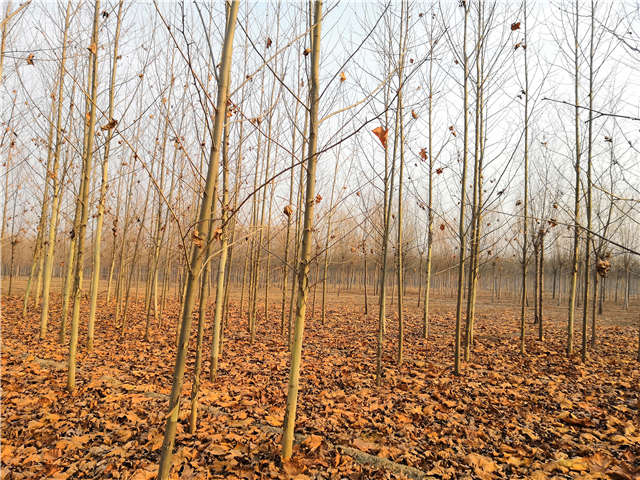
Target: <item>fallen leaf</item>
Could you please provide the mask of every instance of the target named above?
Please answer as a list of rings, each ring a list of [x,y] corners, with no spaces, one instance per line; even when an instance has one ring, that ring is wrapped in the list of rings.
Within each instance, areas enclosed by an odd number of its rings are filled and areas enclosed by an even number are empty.
[[[318,435],[313,434],[308,436],[304,440],[303,444],[308,447],[310,451],[313,451],[317,449],[322,443],[322,437]]]

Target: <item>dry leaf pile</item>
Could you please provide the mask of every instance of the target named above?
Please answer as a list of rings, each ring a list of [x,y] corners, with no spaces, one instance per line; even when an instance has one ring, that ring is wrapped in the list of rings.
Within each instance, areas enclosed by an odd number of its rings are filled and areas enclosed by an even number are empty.
[[[233,305],[225,335],[218,380],[213,384],[207,380],[208,364],[204,364],[198,428],[194,435],[187,433],[193,363],[187,369],[172,478],[190,479],[221,478],[403,478],[403,474],[364,460],[371,458],[406,467],[431,478],[527,478],[640,479],[640,366],[634,355],[636,331],[628,326],[602,326],[597,348],[585,365],[564,355],[565,324],[548,322],[545,342],[527,341],[528,356],[518,355],[517,321],[513,311],[477,317],[476,340],[471,361],[464,364],[464,376],[456,377],[452,371],[453,315],[433,316],[429,341],[422,340],[419,311],[407,315],[405,361],[399,368],[395,363],[396,321],[389,317],[385,348],[383,386],[375,387],[376,318],[363,318],[360,307],[330,307],[323,327],[319,315],[307,321],[296,432],[301,434],[292,461],[283,465],[279,458],[279,431],[283,418],[288,372],[288,355],[284,339],[279,334],[279,309],[274,305],[268,320],[260,318],[257,343],[250,344],[245,321]],[[78,360],[78,391],[66,393],[66,346],[57,342],[60,301],[54,301],[50,334],[44,342],[37,341],[39,313],[35,311],[21,319],[21,298],[2,298],[2,479],[63,479],[88,478],[151,479],[156,475],[175,357],[175,326],[180,306],[169,303],[161,325],[154,325],[150,342],[143,341],[145,313],[141,303],[132,304],[125,336],[121,338],[110,307],[102,304],[97,322],[96,347],[91,355],[82,346]],[[81,345],[86,332],[81,327]]]

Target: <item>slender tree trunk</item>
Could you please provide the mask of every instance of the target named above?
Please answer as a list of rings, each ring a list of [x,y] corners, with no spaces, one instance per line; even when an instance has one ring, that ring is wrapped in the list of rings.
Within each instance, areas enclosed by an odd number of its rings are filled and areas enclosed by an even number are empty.
[[[433,140],[433,129],[432,125],[433,119],[433,58],[434,50],[433,27],[433,14],[432,19],[429,37],[429,45],[430,50],[429,57],[428,84],[429,91],[428,100],[427,138],[428,144],[428,188],[427,211],[428,215],[427,232],[427,248],[426,257],[423,318],[423,336],[426,340],[429,336],[429,307],[431,288],[431,279],[433,240],[433,169],[434,163],[432,138]]]
[[[465,2],[461,4],[464,10],[463,59],[464,76],[463,89],[463,117],[464,115],[463,154],[461,184],[461,190],[458,233],[459,237],[459,254],[456,309],[456,321],[454,358],[454,371],[457,376],[461,373],[460,366],[461,334],[462,312],[462,305],[464,294],[464,272],[466,240],[465,225],[466,201],[466,190],[468,155],[469,126],[468,103],[469,61],[467,53],[467,35],[469,12],[469,5]]]
[[[205,259],[200,280],[199,308],[198,317],[198,325],[194,373],[194,379],[192,384],[191,399],[191,409],[189,423],[189,430],[191,434],[195,433],[197,424],[198,404],[198,398],[201,380],[202,360],[202,350],[204,333],[205,319],[209,303],[210,289],[209,274],[211,262],[211,254],[213,243],[213,235],[215,211],[215,207],[212,207],[206,221],[207,227],[206,243],[204,248],[205,254]],[[216,187],[214,187],[213,203],[216,204]],[[223,136],[223,152],[225,148],[226,138]],[[226,116],[226,105],[225,107],[225,118]]]
[[[0,87],[3,83],[2,78],[6,44],[8,25],[9,27],[9,17],[11,14],[11,0],[6,2],[4,19],[2,23],[1,31],[0,36]],[[1,238],[4,240],[6,218],[6,208],[4,211],[3,219],[2,234]],[[5,205],[7,203],[5,197]]]
[[[580,193],[580,159],[581,155],[580,146],[580,137],[579,98],[579,41],[578,36],[579,14],[579,1],[576,0],[575,4],[574,69],[574,86],[575,108],[574,118],[575,120],[575,151],[576,156],[575,167],[575,188],[574,211],[574,235],[572,251],[571,276],[571,284],[569,292],[567,354],[570,357],[573,353],[574,320],[575,316],[576,292],[578,277],[579,249],[580,231],[579,233]]]
[[[114,99],[114,95],[118,54],[118,46],[120,34],[122,11],[124,1],[120,0],[118,6],[116,29],[113,41],[113,55],[109,93],[108,122],[107,127],[113,127],[107,129],[104,157],[102,164],[102,176],[98,204],[97,221],[96,219],[94,253],[90,295],[90,310],[88,322],[88,328],[87,347],[90,352],[93,350],[94,342],[94,337],[95,317],[100,278],[101,262],[101,242],[105,208],[108,177],[108,164],[113,128]]]
[[[319,93],[320,34],[322,19],[322,1],[316,0],[313,3],[314,16],[310,34],[311,56],[310,115],[306,187],[304,221],[299,269],[299,277],[293,345],[291,351],[291,362],[285,415],[282,440],[282,459],[287,460],[292,456],[301,359],[306,306],[309,284],[309,263],[311,250],[315,196],[315,183],[316,177]]]
[[[192,311],[204,259],[202,249],[198,242],[198,236],[194,233],[194,245],[188,272],[187,285],[175,366],[169,406],[169,412],[166,418],[165,434],[161,454],[158,476],[158,480],[166,480],[169,476],[172,460],[172,455],[178,420],[181,394],[192,319]],[[207,217],[212,207],[214,183],[218,173],[220,146],[227,99],[226,94],[228,90],[234,32],[239,4],[238,0],[233,0],[227,8],[225,35],[222,50],[218,88],[217,105],[213,129],[211,153],[205,188],[201,202],[198,226],[207,229]],[[207,232],[202,232],[206,238]]]
[[[215,311],[214,315],[209,377],[212,382],[216,379],[218,367],[221,331],[222,309],[224,301],[224,294],[227,287],[224,282],[225,278],[225,272],[228,255],[228,228],[227,224],[228,220],[229,203],[228,184],[228,151],[229,123],[225,121],[223,147],[222,184],[221,231],[220,229],[221,251],[218,266],[216,287]]]
[[[520,318],[520,352],[523,356],[526,352],[525,340],[527,289],[527,269],[528,257],[528,227],[529,223],[528,214],[529,161],[528,157],[529,139],[529,95],[527,51],[525,47],[524,52],[524,72],[525,82],[524,91],[525,105],[524,120],[525,124],[524,131],[524,181],[523,204],[524,202],[523,223],[522,258],[522,284]],[[525,0],[524,5],[524,40],[525,46],[527,41],[527,2]]]
[[[539,301],[538,312],[539,316],[538,323],[538,340],[543,341],[544,332],[543,327],[543,310],[544,288],[544,234],[545,234],[544,230],[541,230],[540,239],[539,269],[538,291],[539,297]]]
[[[88,206],[90,181],[91,177],[96,118],[96,107],[98,80],[98,32],[100,9],[100,0],[96,0],[95,4],[93,24],[92,42],[89,48],[90,52],[88,87],[89,96],[86,100],[87,121],[85,125],[85,139],[84,146],[81,185],[77,200],[74,224],[74,230],[77,236],[76,254],[73,290],[73,302],[69,348],[67,388],[70,392],[75,390],[76,359],[80,313],[85,250],[84,245],[88,216]]]
[[[539,308],[538,297],[538,290],[539,268],[540,267],[539,260],[539,244],[540,236],[538,232],[538,236],[536,240],[535,239],[533,244],[534,256],[534,275],[535,279],[534,284],[534,324],[537,324],[539,319],[539,313],[538,306]]]
[[[469,269],[466,328],[464,357],[465,361],[469,361],[473,340],[476,294],[479,272],[479,250],[481,219],[482,191],[483,145],[482,139],[484,135],[483,126],[483,84],[484,80],[483,51],[483,17],[484,13],[483,4],[479,2],[478,11],[476,58],[476,95],[475,118],[474,161],[472,223]]]
[[[10,142],[9,145],[6,161],[4,192],[4,200],[2,210],[2,223],[0,229],[0,241],[4,242],[7,229],[7,210],[9,203],[9,175],[11,171],[11,160],[15,147],[15,142]],[[14,133],[12,128],[10,127],[12,119],[13,119],[16,102],[17,93],[15,93],[12,100],[10,119],[6,126],[7,132],[11,132]],[[5,24],[2,31],[2,54],[4,56]],[[2,59],[0,59],[0,85],[1,83],[1,77]]]
[[[53,166],[51,174],[52,190],[52,201],[48,235],[45,244],[46,249],[44,253],[44,271],[42,287],[42,303],[39,339],[44,339],[47,333],[49,309],[50,285],[52,276],[58,219],[62,189],[62,184],[59,180],[60,153],[62,141],[62,113],[66,59],[67,53],[67,42],[71,12],[71,0],[68,0],[66,9],[62,43],[61,59],[58,83],[58,104],[56,122],[56,135]]]
[[[591,179],[592,169],[592,155],[593,133],[592,131],[593,109],[594,51],[595,9],[594,0],[591,0],[591,17],[590,40],[589,63],[589,97],[588,120],[587,172],[586,197],[586,205],[587,227],[585,233],[584,285],[582,333],[582,342],[581,359],[583,363],[587,360],[588,330],[588,318],[590,287],[591,255],[592,201]]]
[[[400,145],[400,157],[398,186],[397,243],[397,257],[396,273],[398,288],[398,347],[396,360],[398,365],[401,365],[403,361],[404,345],[404,294],[403,239],[403,201],[404,161],[404,129],[403,106],[403,67],[405,52],[404,53],[407,32],[406,25],[408,14],[405,10],[405,2],[401,2],[401,23],[404,22],[404,33],[402,27],[400,32],[401,38],[399,77],[399,82],[400,86],[397,95],[397,110],[396,114],[400,121],[395,124],[400,127],[396,134],[396,140]]]
[[[590,348],[593,349],[595,348],[596,336],[597,308],[598,301],[601,296],[600,292],[602,291],[602,283],[604,283],[604,277],[602,282],[599,282],[598,274],[596,268],[592,268],[593,291],[594,291],[592,300],[591,315],[592,315],[591,322],[591,333]],[[597,255],[596,260],[597,262]]]
[[[326,305],[327,283],[327,276],[329,264],[329,244],[331,237],[331,224],[334,206],[334,199],[336,179],[337,179],[338,168],[340,161],[336,158],[332,182],[328,216],[327,217],[327,229],[325,241],[324,252],[323,272],[322,279],[322,290],[321,323],[324,326],[326,319]],[[338,159],[340,155],[340,149],[338,149]]]
[[[296,216],[295,243],[294,255],[292,264],[297,266],[299,262],[302,233],[302,225],[303,197],[305,181],[305,172],[304,165],[300,164],[299,175]],[[294,298],[299,280],[300,271],[295,267],[292,272],[292,278],[289,308],[289,314],[287,328],[287,343],[288,349],[291,349],[292,343],[292,325],[294,309]],[[309,115],[309,111],[305,110],[304,130],[303,130],[301,150],[303,152],[308,143]]]
[[[41,208],[40,218],[38,223],[37,232],[30,272],[23,301],[23,317],[27,315],[28,303],[34,278],[37,274],[38,279],[35,290],[38,292],[43,267],[42,263],[44,259],[44,240],[46,223],[49,207],[49,190],[47,180],[51,174],[54,145],[54,132],[56,123],[54,119],[56,116],[56,96],[52,95],[51,109],[50,116],[48,120],[49,126],[47,140],[47,157],[45,179]],[[33,303],[37,303],[37,298]]]
[[[364,277],[363,281],[364,285],[364,314],[366,317],[369,313],[368,300],[368,283],[367,252],[367,247],[364,239],[362,246],[363,252],[363,263]]]
[[[7,294],[10,298],[12,291],[12,287],[14,275],[15,249],[16,245],[18,241],[15,234],[15,225],[17,200],[18,194],[17,188],[14,194],[12,214],[11,238],[10,243],[11,241],[10,265],[9,270],[9,282],[8,287]],[[10,149],[11,154],[12,149]]]

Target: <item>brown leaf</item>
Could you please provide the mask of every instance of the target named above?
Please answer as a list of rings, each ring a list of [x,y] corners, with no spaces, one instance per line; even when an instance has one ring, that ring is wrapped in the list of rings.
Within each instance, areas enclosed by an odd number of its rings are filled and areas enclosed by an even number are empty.
[[[145,468],[140,468],[136,470],[130,480],[150,480],[156,477],[157,471],[157,465],[151,464],[144,467]]]
[[[110,130],[116,127],[118,121],[114,119],[111,119],[109,122],[101,127],[101,130]]]
[[[195,228],[192,233],[192,238],[193,242],[197,247],[202,248],[203,244],[203,239],[200,235],[198,231]]]
[[[34,64],[34,55],[35,54],[31,53],[27,56],[26,60],[27,64],[33,66]]]
[[[227,455],[231,449],[230,445],[226,443],[222,443],[215,445],[211,445],[207,448],[207,452],[215,456],[220,456]]]
[[[384,127],[379,126],[372,130],[372,131],[379,139],[384,149],[387,149],[388,129],[382,128]]]
[[[479,454],[473,453],[469,453],[464,457],[464,461],[467,465],[472,466],[477,475],[487,474],[491,474],[495,472],[498,468],[497,464],[490,458]]]
[[[282,417],[274,415],[269,415],[265,416],[265,421],[270,425],[276,427],[278,427],[282,425],[283,421]]]
[[[343,70],[340,74],[340,81],[341,83],[345,81],[346,81],[346,76]]]
[[[587,471],[589,467],[585,458],[581,457],[573,457],[575,458],[561,459],[552,462],[545,467],[548,471],[552,471],[556,470],[567,471],[563,469],[567,469],[573,471]]]
[[[366,452],[374,452],[379,450],[380,446],[372,442],[357,438],[352,443],[353,447],[359,450]]]
[[[323,438],[318,435],[313,434],[308,436],[304,440],[303,444],[308,447],[310,451],[313,451],[317,449],[322,443],[322,439]]]

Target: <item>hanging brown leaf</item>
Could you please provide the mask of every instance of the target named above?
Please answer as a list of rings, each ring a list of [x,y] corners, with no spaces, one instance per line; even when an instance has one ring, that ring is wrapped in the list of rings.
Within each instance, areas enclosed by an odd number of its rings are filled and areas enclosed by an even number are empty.
[[[436,174],[440,175],[441,174],[443,173],[443,168],[440,167],[436,169]]]
[[[388,130],[380,126],[372,130],[372,131],[379,139],[384,149],[386,149],[387,148]]]
[[[511,31],[515,31],[520,29],[521,22],[515,22],[511,24]]]
[[[413,119],[418,119],[418,114],[414,111],[416,110],[412,110],[411,113]]]
[[[117,120],[113,119],[112,118],[109,122],[101,127],[101,130],[110,130],[116,127],[117,123],[118,123]]]
[[[319,194],[317,194],[315,198],[315,203],[318,204],[322,201],[322,196]]]
[[[193,242],[197,247],[202,248],[203,244],[203,239],[199,234],[199,233],[195,228],[192,233],[192,238]]]
[[[35,54],[31,53],[27,56],[26,61],[28,65],[34,65],[34,55]]]
[[[92,54],[96,55],[97,53],[97,45],[95,43],[91,43],[88,49]]]
[[[266,47],[267,49],[271,47],[272,43],[272,41],[270,37],[267,37],[266,42]]]
[[[457,134],[453,125],[449,126],[448,128],[450,132],[454,137],[458,135]]]
[[[596,265],[597,273],[598,273],[600,277],[606,277],[608,274],[611,267],[611,263],[607,260],[603,258],[598,258]]]
[[[305,57],[309,55],[311,51],[310,48],[305,48],[303,52],[303,54]]]
[[[283,210],[283,212],[287,217],[291,217],[292,213],[293,213],[293,209],[291,205],[286,205]]]
[[[419,153],[419,155],[423,161],[426,161],[428,157],[428,155],[426,149],[427,148],[422,148]]]
[[[439,228],[440,228],[441,231],[444,231],[445,230],[445,226],[444,224],[440,224]]]
[[[340,81],[341,83],[345,81],[346,81],[346,76],[343,70],[340,74]]]

